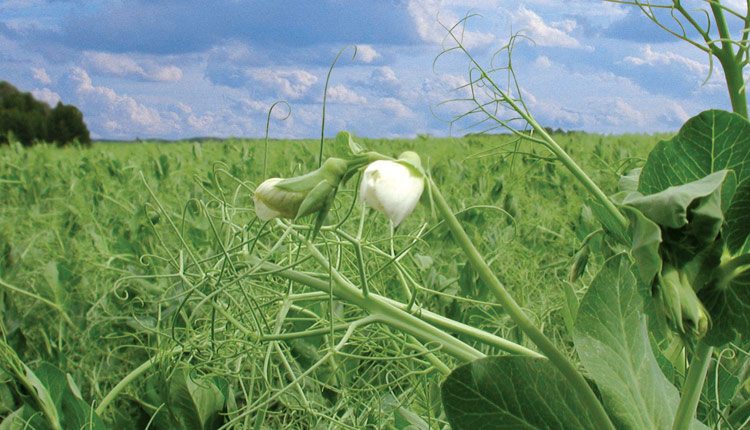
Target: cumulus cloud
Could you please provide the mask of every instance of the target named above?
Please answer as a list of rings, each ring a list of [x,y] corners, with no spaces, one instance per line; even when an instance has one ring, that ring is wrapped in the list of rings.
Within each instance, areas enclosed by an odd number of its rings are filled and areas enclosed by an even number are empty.
[[[447,32],[443,25],[451,27],[459,21],[459,16],[448,8],[441,8],[441,4],[440,0],[409,0],[407,9],[413,20],[414,25],[421,39],[425,42],[433,44],[441,44],[447,36]],[[467,30],[459,33],[463,36],[462,42],[465,47],[470,48],[484,47],[496,41],[496,36],[489,32]]]
[[[145,106],[132,97],[120,94],[108,87],[95,85],[87,72],[78,66],[70,71],[70,80],[74,84],[81,108],[84,112],[85,116],[94,120],[94,127],[98,126],[103,128],[108,135],[124,135],[129,136],[139,133],[154,134],[161,135],[177,128],[171,120],[175,120],[167,115],[163,117],[156,109]]]
[[[371,63],[382,57],[371,45],[364,44],[360,44],[356,45],[357,49],[357,57],[361,62],[366,63]]]
[[[267,68],[265,69],[253,69],[246,71],[247,76],[251,78],[254,82],[277,95],[284,98],[297,99],[303,98],[318,80],[317,76],[305,70],[299,69],[278,70]]]
[[[328,100],[332,102],[336,102],[346,104],[363,104],[367,103],[367,99],[351,89],[341,84],[330,86],[328,88]]]
[[[182,77],[182,70],[175,66],[161,66],[156,64],[152,61],[138,61],[130,56],[123,54],[115,54],[103,52],[89,52],[84,53],[86,65],[99,73],[123,77],[128,76],[134,76],[148,81],[167,82],[179,81]]]
[[[34,67],[32,69],[33,77],[39,82],[45,85],[49,85],[52,82],[49,76],[44,68],[40,68]]]
[[[405,105],[401,100],[391,97],[387,97],[380,100],[379,99],[378,108],[384,111],[389,114],[391,114],[398,118],[404,119],[405,118],[414,118],[417,116],[415,112]]]
[[[684,67],[696,75],[704,76],[708,76],[709,69],[708,65],[700,62],[669,51],[660,52],[654,51],[651,45],[647,45],[641,49],[641,56],[628,56],[623,59],[624,62],[637,66],[660,66],[673,64],[677,64]]]
[[[539,46],[574,48],[581,48],[582,44],[575,38],[568,34],[575,29],[576,25],[575,21],[570,20],[566,20],[559,22],[554,26],[546,23],[538,14],[524,6],[520,6],[512,15],[514,22]]]

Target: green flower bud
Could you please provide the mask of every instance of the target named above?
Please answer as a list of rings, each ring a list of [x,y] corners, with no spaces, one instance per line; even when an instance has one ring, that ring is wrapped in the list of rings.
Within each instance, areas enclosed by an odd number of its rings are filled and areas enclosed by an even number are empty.
[[[705,308],[693,289],[685,273],[670,265],[665,264],[659,277],[659,292],[664,312],[675,330],[684,335],[691,335],[696,338],[702,338],[710,328],[710,318]]]
[[[329,158],[319,169],[304,175],[288,179],[276,178],[270,178],[259,185],[256,189],[253,197],[257,216],[262,220],[266,221],[277,217],[293,219],[317,212],[326,211],[329,206],[337,188],[347,170],[347,162],[337,158]]]

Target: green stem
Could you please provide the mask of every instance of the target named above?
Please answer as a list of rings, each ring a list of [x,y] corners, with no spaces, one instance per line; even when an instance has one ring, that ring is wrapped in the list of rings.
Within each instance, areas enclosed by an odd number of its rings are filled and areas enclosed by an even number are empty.
[[[607,196],[589,176],[529,113],[523,108],[518,103],[496,84],[473,57],[470,56],[472,62],[478,69],[482,71],[483,78],[489,83],[495,93],[499,95],[508,106],[517,113],[541,136],[547,147],[560,161],[609,213],[622,229],[627,228],[627,220]]]
[[[750,254],[744,254],[721,263],[720,265],[716,270],[714,279],[717,279],[716,287],[721,290],[725,289],[729,284],[733,280],[740,274],[750,266]]]
[[[135,379],[152,367],[156,362],[152,357],[145,361],[145,362],[125,376],[102,400],[95,410],[95,413],[99,416],[101,416],[108,406],[120,393],[128,385]]]
[[[699,401],[707,370],[711,360],[713,349],[712,347],[703,342],[699,342],[694,355],[691,361],[686,380],[682,389],[682,393],[672,428],[674,430],[688,430],[695,415],[696,408]]]
[[[735,55],[732,48],[732,41],[721,5],[717,2],[710,2],[710,6],[716,22],[721,42],[721,48],[714,49],[712,52],[718,59],[724,71],[728,91],[733,111],[748,119],[748,110],[746,94],[743,73],[743,63]]]
[[[392,305],[371,292],[366,298],[362,291],[345,278],[334,268],[330,264],[328,260],[304,235],[297,233],[297,237],[305,244],[309,252],[318,263],[330,270],[333,281],[332,285],[324,281],[320,283],[310,281],[316,279],[308,276],[296,276],[288,271],[280,270],[275,274],[283,276],[314,288],[319,287],[324,291],[329,291],[339,298],[360,307],[371,315],[378,316],[379,320],[397,329],[413,336],[423,342],[440,344],[445,352],[464,362],[468,362],[485,356],[486,355],[447,333]],[[274,267],[270,263],[266,263],[270,267]],[[286,271],[286,275],[281,274]]]
[[[466,233],[436,185],[430,180],[431,191],[438,210],[445,220],[455,239],[466,255],[469,261],[484,283],[490,287],[500,303],[512,319],[525,334],[538,346],[541,351],[579,393],[590,410],[598,428],[603,429],[614,429],[614,426],[595,394],[582,375],[563,353],[559,351],[551,341],[535,326],[497,278]]]
[[[547,358],[543,355],[508,340],[472,326],[453,320],[428,310],[415,308],[412,313],[420,319],[448,332],[466,336],[484,344],[512,354],[541,358]],[[291,269],[280,272],[275,272],[275,274],[288,279],[292,278],[315,289],[323,290],[327,288],[326,281],[304,275]],[[411,305],[373,293],[369,294],[409,313]],[[289,298],[303,297],[309,300],[321,300],[329,296],[321,290],[320,292],[300,294],[289,296]],[[261,267],[265,270],[272,271],[269,263],[261,263]]]

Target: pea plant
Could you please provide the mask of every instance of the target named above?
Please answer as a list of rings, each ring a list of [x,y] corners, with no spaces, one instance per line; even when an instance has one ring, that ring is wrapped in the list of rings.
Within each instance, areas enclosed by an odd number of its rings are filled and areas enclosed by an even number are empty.
[[[442,408],[453,429],[495,428],[660,429],[742,428],[750,423],[748,380],[750,334],[750,130],[742,71],[747,63],[750,17],[723,6],[719,1],[707,1],[701,22],[679,0],[662,5],[632,1],[654,22],[717,59],[722,66],[734,112],[707,110],[688,120],[674,137],[657,143],[641,167],[624,172],[617,191],[608,195],[537,121],[527,107],[510,59],[517,35],[502,50],[508,61],[482,66],[463,45],[461,36],[466,20],[447,30],[449,45],[444,53],[459,52],[469,60],[468,97],[456,101],[472,106],[459,119],[475,118],[477,123],[503,129],[550,152],[590,194],[589,204],[601,227],[584,240],[570,276],[581,274],[590,259],[602,262],[581,300],[570,294],[564,308],[573,321],[570,328],[575,354],[560,349],[521,307],[477,247],[418,154],[408,151],[395,158],[362,148],[346,131],[337,135],[337,146],[351,149],[349,158],[327,158],[317,170],[292,178],[270,178],[254,190],[255,211],[265,230],[282,232],[274,244],[255,247],[248,258],[257,270],[321,292],[323,297],[358,307],[365,315],[355,319],[329,311],[329,352],[293,382],[343,354],[354,334],[367,326],[382,325],[401,333],[408,350],[445,376],[441,389]],[[404,257],[428,226],[414,233],[402,251],[395,252],[393,237],[402,221],[412,212],[426,189],[425,199],[465,255],[473,271],[536,349],[531,350],[497,335],[441,316],[420,305]],[[367,212],[362,209],[357,231],[348,231],[345,221],[359,204],[385,214],[391,226],[390,250],[362,236]],[[393,270],[404,302],[389,297],[388,288],[373,284],[364,256],[375,253],[390,261],[379,270]],[[355,176],[360,183],[348,208],[337,205],[337,191]],[[311,276],[295,267],[308,260],[316,262],[326,275]],[[488,344],[508,353],[500,356],[485,356],[472,342]],[[736,17],[742,30],[738,39],[731,36],[725,15]],[[439,354],[451,355],[459,365],[451,368]],[[341,267],[348,260],[356,269],[347,275]],[[277,253],[282,245],[290,246],[283,260]],[[331,224],[333,211],[346,213]],[[697,32],[702,42],[687,37]]]

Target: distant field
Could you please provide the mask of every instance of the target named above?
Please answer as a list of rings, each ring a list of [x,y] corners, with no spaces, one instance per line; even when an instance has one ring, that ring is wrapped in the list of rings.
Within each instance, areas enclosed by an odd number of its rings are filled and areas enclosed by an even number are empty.
[[[311,291],[272,274],[254,272],[249,259],[259,251],[281,265],[294,260],[294,240],[280,228],[260,225],[253,212],[252,192],[263,179],[263,142],[258,139],[167,143],[96,143],[90,148],[0,146],[0,307],[7,346],[1,356],[7,362],[21,362],[40,373],[47,362],[74,380],[83,401],[95,408],[121,380],[130,374],[133,379],[100,414],[106,429],[179,428],[187,407],[181,406],[177,380],[189,372],[197,386],[189,386],[204,428],[253,428],[345,428],[379,428],[383,422],[398,428],[413,412],[434,428],[441,428],[442,419],[434,390],[440,375],[421,373],[420,360],[392,360],[413,354],[398,335],[384,336],[384,329],[360,332],[344,357],[326,363],[297,381],[331,343],[324,321],[357,316],[357,309],[328,298],[300,304],[283,301],[289,295]],[[362,139],[363,146],[394,156],[407,149],[417,151],[489,262],[517,299],[561,347],[570,345],[560,310],[563,285],[581,240],[594,229],[595,222],[584,207],[582,187],[542,149],[514,143],[508,136],[473,136],[462,138],[398,140]],[[392,245],[397,251],[410,246],[404,277],[418,281],[417,305],[449,318],[491,331],[522,344],[530,345],[501,309],[494,305],[443,227],[437,227],[426,194],[417,210],[397,232]],[[660,137],[643,135],[606,136],[572,133],[556,135],[557,140],[607,192],[614,192],[620,173],[638,165]],[[389,262],[390,238],[385,218],[371,212],[365,225],[367,270],[378,293],[407,302],[402,280],[381,268]],[[268,176],[290,177],[317,168],[318,141],[273,141],[268,156]],[[356,177],[342,189],[329,221],[354,235],[360,219],[360,206],[351,204]],[[353,262],[348,245],[323,232],[315,241],[345,274]],[[6,383],[0,385],[0,414],[5,415],[27,403]],[[317,278],[326,274],[325,269],[305,260],[294,267]],[[348,154],[331,141],[325,148],[325,156]],[[572,285],[581,294],[591,277],[586,273]],[[130,373],[154,356],[158,360],[140,373]],[[311,335],[285,338],[279,334],[306,331]],[[483,352],[492,353],[490,346],[475,344]],[[438,352],[448,364],[453,358]]]

